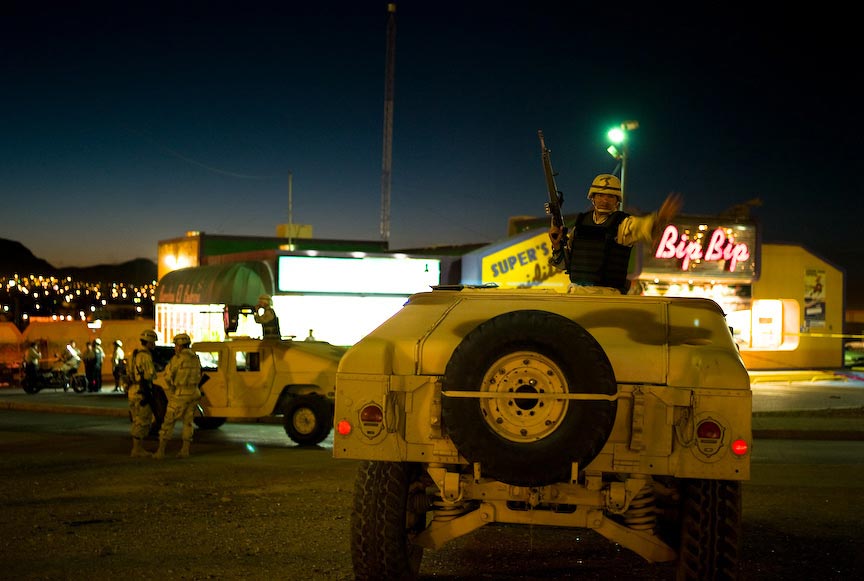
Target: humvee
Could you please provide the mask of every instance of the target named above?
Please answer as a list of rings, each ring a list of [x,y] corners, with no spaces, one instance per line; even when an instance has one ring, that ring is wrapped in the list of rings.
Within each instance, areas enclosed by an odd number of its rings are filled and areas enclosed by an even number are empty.
[[[222,342],[195,342],[190,348],[197,354],[202,365],[202,396],[194,422],[199,429],[216,429],[222,426],[228,418],[262,418],[281,415],[285,431],[290,439],[302,446],[316,446],[329,435],[333,425],[333,407],[336,369],[345,348],[321,341],[301,341],[270,339],[233,338]],[[154,381],[156,400],[153,407],[156,418],[151,433],[160,426],[164,415],[164,371],[159,373]]]
[[[350,541],[356,579],[416,578],[424,552],[493,523],[590,529],[652,562],[674,562],[679,579],[736,578],[741,534],[741,483],[750,476],[751,398],[749,378],[719,305],[703,298],[571,295],[537,289],[511,290],[455,286],[412,295],[401,310],[348,350],[341,360],[336,378],[334,458],[361,460],[354,488]]]

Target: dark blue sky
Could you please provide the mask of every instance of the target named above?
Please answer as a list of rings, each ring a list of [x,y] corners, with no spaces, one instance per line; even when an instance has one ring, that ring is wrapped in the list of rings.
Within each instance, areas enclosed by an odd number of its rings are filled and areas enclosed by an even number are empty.
[[[851,271],[861,254],[860,105],[855,99],[860,55],[851,18],[810,7],[808,12],[759,12],[746,3],[693,3],[671,10],[652,3],[583,6],[576,1],[444,2],[398,1],[390,248],[497,241],[505,236],[509,216],[542,215],[545,193],[537,131],[543,128],[568,212],[584,209],[586,188],[595,174],[613,171],[616,162],[605,152],[607,127],[634,118],[641,126],[631,136],[627,199],[635,210],[651,211],[673,190],[684,194],[684,214],[714,214],[758,196],[764,242],[798,242]],[[293,171],[293,220],[312,225],[317,238],[379,239],[386,2],[367,0],[323,2],[12,2],[0,6],[0,182],[4,207],[1,237],[16,240],[56,266],[81,266],[155,257],[158,240],[182,236],[188,229],[220,234],[271,236],[288,218],[288,173]]]

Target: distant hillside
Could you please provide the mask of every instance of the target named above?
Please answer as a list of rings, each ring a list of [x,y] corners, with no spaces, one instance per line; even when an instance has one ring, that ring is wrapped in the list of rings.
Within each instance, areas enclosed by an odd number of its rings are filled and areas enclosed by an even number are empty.
[[[139,258],[124,263],[109,265],[99,265],[84,267],[69,267],[57,268],[46,261],[33,255],[31,251],[19,242],[0,238],[0,277],[10,277],[16,274],[21,276],[38,275],[65,277],[69,276],[78,281],[108,284],[114,282],[122,282],[128,284],[148,284],[157,279],[158,273],[157,264],[151,260]]]

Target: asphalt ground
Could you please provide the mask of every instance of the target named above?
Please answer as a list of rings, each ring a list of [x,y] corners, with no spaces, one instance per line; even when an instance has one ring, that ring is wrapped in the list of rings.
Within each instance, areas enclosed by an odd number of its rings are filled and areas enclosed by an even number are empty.
[[[864,440],[864,370],[806,370],[750,372],[753,396],[753,409],[752,425],[754,439]],[[128,407],[125,393],[114,391],[114,386],[107,383],[99,393],[83,393],[65,392],[61,389],[47,389],[34,394],[27,394],[19,388],[0,386],[0,409],[43,412],[128,417]],[[281,423],[281,417],[228,420],[240,423]]]

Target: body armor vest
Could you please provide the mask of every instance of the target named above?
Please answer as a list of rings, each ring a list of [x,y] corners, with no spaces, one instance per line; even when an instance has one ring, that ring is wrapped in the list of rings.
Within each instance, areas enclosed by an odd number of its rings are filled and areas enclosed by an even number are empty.
[[[618,244],[615,240],[620,223],[630,214],[617,210],[602,224],[595,224],[591,218],[592,212],[580,213],[572,229],[572,244],[569,264],[567,270],[572,283],[587,286],[602,286],[615,288],[625,295],[630,286],[627,277],[631,247]]]

